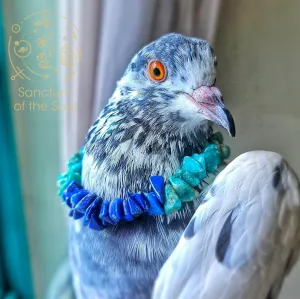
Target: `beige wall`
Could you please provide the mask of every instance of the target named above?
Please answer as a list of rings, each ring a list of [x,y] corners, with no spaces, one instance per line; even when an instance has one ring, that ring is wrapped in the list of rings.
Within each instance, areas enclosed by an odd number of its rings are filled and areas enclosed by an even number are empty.
[[[300,0],[223,0],[220,17],[215,48],[218,58],[219,70],[218,74],[217,85],[223,93],[225,101],[229,107],[236,121],[237,135],[234,140],[227,139],[232,148],[232,157],[253,149],[261,149],[279,152],[287,159],[300,176],[300,82],[299,78],[300,68]],[[300,263],[286,281],[280,299],[300,299]]]

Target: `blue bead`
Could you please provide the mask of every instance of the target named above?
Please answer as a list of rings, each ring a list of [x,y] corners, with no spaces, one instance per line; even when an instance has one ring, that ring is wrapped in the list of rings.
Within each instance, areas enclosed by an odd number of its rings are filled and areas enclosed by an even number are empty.
[[[71,199],[72,195],[76,194],[81,189],[82,189],[81,185],[79,184],[75,181],[71,181],[66,188],[63,193],[62,196],[63,201],[71,208]]]
[[[133,216],[138,216],[143,213],[143,210],[142,209],[136,201],[134,197],[132,196],[130,196],[127,200],[129,205],[130,211]]]
[[[110,201],[108,200],[103,200],[100,211],[99,216],[103,221],[102,222],[105,226],[107,222],[108,223],[113,225],[117,224],[109,217],[109,209]]]
[[[144,194],[140,192],[141,193],[136,193],[132,195],[131,195],[142,209],[143,211],[147,211],[149,209],[149,205]]]
[[[85,214],[79,211],[75,210],[74,209],[73,218],[75,220],[77,220],[82,218],[82,216],[83,218]]]
[[[85,221],[89,221],[89,219],[91,219],[92,214],[94,214],[97,210],[98,214],[97,212],[98,215],[100,211],[100,207],[102,200],[100,197],[97,197],[93,202],[87,209],[85,213]]]
[[[164,202],[164,178],[161,176],[151,176],[149,180],[152,187],[152,189],[161,203],[163,204]]]
[[[68,216],[71,217],[73,217],[74,213],[74,210],[72,208],[69,212]]]
[[[163,207],[160,202],[156,196],[154,192],[151,192],[147,195],[147,199],[149,204],[148,214],[151,215],[162,215],[164,214],[164,210]]]
[[[71,204],[73,208],[77,205],[79,201],[89,193],[87,190],[83,189],[78,192],[79,193],[74,194],[71,198]]]
[[[133,221],[134,218],[133,217],[131,213],[129,204],[128,200],[125,199],[126,200],[123,200],[124,217],[123,219],[127,221]]]
[[[117,223],[121,221],[124,216],[123,204],[123,200],[120,198],[116,198],[118,199],[113,199],[110,204],[109,209],[109,215],[112,220]]]
[[[106,221],[101,219],[102,225],[105,226],[105,227],[110,225],[112,223],[110,223]],[[110,221],[112,221],[111,219]],[[100,217],[99,218],[100,220]]]
[[[98,218],[98,214],[94,213],[91,217],[90,222],[89,220],[89,225],[88,227],[92,229],[100,231],[104,229],[105,227],[102,223],[101,219]]]
[[[87,209],[93,202],[96,199],[97,195],[92,193],[89,193],[83,198],[81,200],[75,207],[75,210],[85,213]]]

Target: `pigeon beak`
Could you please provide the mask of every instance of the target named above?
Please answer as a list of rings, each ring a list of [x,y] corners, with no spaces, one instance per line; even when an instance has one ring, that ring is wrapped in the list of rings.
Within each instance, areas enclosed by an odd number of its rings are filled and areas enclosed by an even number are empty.
[[[203,114],[205,118],[226,129],[232,137],[235,137],[235,124],[233,118],[231,114],[224,104],[223,101],[222,95],[219,89],[213,86],[211,87],[206,86],[202,86],[193,92],[192,96],[189,96],[194,102],[199,110],[199,113]]]

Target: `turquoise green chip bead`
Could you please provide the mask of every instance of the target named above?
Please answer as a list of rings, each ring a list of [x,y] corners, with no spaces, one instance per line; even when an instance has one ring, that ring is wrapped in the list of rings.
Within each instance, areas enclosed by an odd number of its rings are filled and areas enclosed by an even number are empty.
[[[69,184],[70,182],[66,180],[65,183],[60,186],[58,193],[59,196],[63,196],[62,195],[66,188]]]
[[[174,175],[175,178],[180,178],[182,179],[191,186],[194,187],[198,186],[200,183],[202,181],[191,173],[185,170],[179,169],[181,170],[176,171],[176,173]]]
[[[211,146],[210,144],[205,150],[203,154],[205,159],[206,167],[207,171],[210,173],[214,173],[216,172],[218,167],[221,163],[221,159],[219,150],[217,149],[216,145]]]
[[[193,154],[192,157],[195,160],[199,163],[200,163],[201,167],[201,172],[196,175],[199,179],[200,181],[207,177],[206,166],[205,159],[203,154]]]
[[[185,202],[194,200],[195,199],[199,196],[199,192],[195,189],[189,185],[183,180],[181,178],[177,178],[173,176],[172,175],[169,179],[170,182],[176,193],[181,201]]]
[[[184,181],[190,185],[190,186],[195,187],[199,185],[201,181],[202,180],[198,178],[189,172],[187,171],[182,170],[184,171],[182,171],[182,175],[181,177]]]
[[[223,160],[228,159],[231,153],[230,148],[230,147],[224,144],[221,144],[220,147],[222,158]]]
[[[170,184],[166,184],[165,187],[164,192],[164,196],[165,200],[164,207],[165,214],[167,214],[168,215],[181,209],[182,205],[182,204],[178,196],[175,191]]]
[[[224,141],[223,136],[221,133],[222,132],[217,132],[213,134],[210,139],[213,141],[217,141],[218,143],[223,144]]]
[[[180,169],[176,171],[173,176],[177,178],[182,178],[183,171],[184,170]]]
[[[77,153],[71,157],[68,162],[68,163],[69,168],[73,163],[81,162],[83,157],[83,154],[81,153]]]
[[[80,173],[82,169],[82,163],[81,161],[77,161],[79,162],[73,163],[69,166],[69,170],[73,172],[78,172]]]
[[[79,173],[75,172],[70,172],[68,177],[68,181],[75,181],[81,184],[81,175]]]
[[[191,173],[197,177],[197,178],[202,179],[205,177],[206,177],[205,165],[198,161],[193,158],[189,157],[184,157],[182,165],[182,169],[187,171]]]

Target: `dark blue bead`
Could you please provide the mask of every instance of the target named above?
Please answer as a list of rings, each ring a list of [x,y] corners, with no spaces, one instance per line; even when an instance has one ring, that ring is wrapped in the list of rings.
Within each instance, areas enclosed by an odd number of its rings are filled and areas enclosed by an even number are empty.
[[[83,189],[78,192],[79,193],[74,194],[71,198],[71,204],[73,208],[77,205],[79,201],[89,193],[87,190]]]
[[[104,229],[105,227],[102,223],[101,219],[99,218],[97,213],[94,213],[91,217],[90,222],[89,220],[89,225],[88,227],[92,229],[100,231]]]
[[[152,189],[156,195],[159,201],[163,204],[164,202],[164,178],[161,176],[151,176],[149,180],[152,187]]]
[[[150,208],[149,206],[148,214],[151,215],[162,215],[164,214],[164,210],[163,207],[160,202],[156,196],[154,192],[150,192],[147,196],[147,198]]]
[[[102,199],[101,197],[97,197],[89,206],[86,211],[84,216],[83,223],[84,226],[88,225],[89,222],[92,216],[92,215],[96,213],[98,218],[100,210]]]
[[[110,223],[106,221],[101,219],[103,227],[104,225],[105,227],[110,225],[112,223]],[[99,219],[101,218],[99,217],[98,217]]]
[[[96,211],[97,212],[97,216],[98,215],[100,211],[100,207],[102,200],[100,197],[97,197],[93,202],[87,209],[85,213],[84,222],[85,222],[89,223],[87,222],[91,219],[92,213],[93,215]]]
[[[73,217],[74,211],[72,208],[69,212],[68,216],[71,217]]]
[[[134,216],[138,216],[143,213],[143,210],[142,209],[136,201],[134,197],[132,196],[130,196],[127,200],[129,205],[130,211],[130,213]]]
[[[131,213],[129,204],[128,200],[123,200],[124,217],[123,219],[127,221],[133,221],[134,218],[133,217]]]
[[[132,196],[138,204],[142,209],[143,211],[147,211],[149,209],[149,205],[144,194],[142,193],[136,193],[132,195]]]
[[[97,195],[92,193],[89,193],[83,198],[81,200],[75,207],[75,210],[85,213],[85,212],[91,203],[96,199]]]
[[[82,216],[83,218],[85,214],[82,212],[75,210],[74,209],[73,218],[75,220],[77,220],[82,218]]]
[[[120,198],[116,198],[118,199],[113,199],[110,204],[109,209],[109,215],[112,220],[117,223],[121,221],[119,220],[122,220],[124,216],[123,204],[123,200]]]
[[[108,223],[113,225],[117,224],[109,217],[109,211],[110,201],[108,200],[103,200],[100,211],[99,216],[104,221],[103,223],[105,226],[107,222]]]
[[[67,186],[62,195],[62,198],[65,203],[71,208],[71,198],[74,194],[78,193],[81,188],[82,190],[82,186],[75,181],[71,181],[69,185]]]

